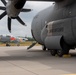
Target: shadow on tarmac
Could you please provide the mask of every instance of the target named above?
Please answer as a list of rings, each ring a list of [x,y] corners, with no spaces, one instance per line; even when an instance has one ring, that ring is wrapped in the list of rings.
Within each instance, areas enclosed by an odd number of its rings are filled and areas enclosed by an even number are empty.
[[[0,56],[0,61],[22,61],[20,60],[24,61],[28,61],[31,62],[29,61],[34,62],[38,62],[44,65],[46,65],[50,67],[52,67],[52,69],[58,69],[66,71],[75,73],[76,71],[75,72],[76,68],[75,66],[76,64],[76,51],[73,51],[69,53],[73,56],[69,58],[58,57],[52,56],[51,56],[49,51],[35,50],[28,50],[30,51],[22,50],[13,50],[15,51],[12,50],[10,51],[6,51],[4,52],[8,54],[8,56]],[[25,65],[23,64],[22,64],[20,65]]]
[[[54,59],[58,59],[56,58],[61,59],[65,59],[63,57],[59,57],[51,56],[50,52],[49,51],[35,50],[31,49],[33,50],[16,50],[6,51],[4,52],[8,54],[8,56],[0,56],[0,60],[33,60],[46,59],[44,58],[50,59],[48,58],[52,59],[50,58]],[[70,52],[71,56],[70,59],[76,58],[76,51],[72,51],[74,52]]]
[[[28,50],[30,51],[22,50],[13,50],[15,51],[12,50],[10,51],[5,51],[6,54],[8,54],[8,56],[0,56],[0,61],[5,60],[18,60],[16,61],[21,60],[31,60],[29,61],[33,60],[38,59],[36,60],[40,59],[44,59],[51,56],[49,51],[35,50]]]

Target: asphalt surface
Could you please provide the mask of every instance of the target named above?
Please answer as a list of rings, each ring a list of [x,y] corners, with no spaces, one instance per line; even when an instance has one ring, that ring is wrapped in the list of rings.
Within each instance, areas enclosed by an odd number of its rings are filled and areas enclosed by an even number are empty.
[[[0,47],[0,75],[76,75],[76,51],[70,51],[70,54],[73,56],[69,57],[65,57],[67,58],[62,57],[62,58],[55,56],[51,56],[49,51],[43,51],[41,50],[41,46],[36,46],[29,50],[28,51],[26,46],[22,46],[20,47]]]

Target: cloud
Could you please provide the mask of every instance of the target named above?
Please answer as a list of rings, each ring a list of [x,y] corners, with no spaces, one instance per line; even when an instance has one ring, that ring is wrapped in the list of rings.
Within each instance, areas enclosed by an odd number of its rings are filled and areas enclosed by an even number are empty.
[[[31,36],[29,37],[33,36],[31,34],[31,23],[33,19],[33,18],[37,13],[46,8],[50,6],[51,6],[52,3],[50,2],[33,2],[27,1],[24,7],[25,8],[29,8],[34,10],[32,11],[27,13],[23,13],[21,12],[19,16],[20,16],[23,21],[27,24],[27,26],[23,26],[16,20],[12,20],[12,31],[11,35],[18,36]],[[4,18],[0,20],[0,35],[3,34],[10,34],[7,28],[7,16],[5,17]],[[0,5],[3,5],[1,2],[0,0]],[[2,12],[4,11],[0,11],[0,15]]]

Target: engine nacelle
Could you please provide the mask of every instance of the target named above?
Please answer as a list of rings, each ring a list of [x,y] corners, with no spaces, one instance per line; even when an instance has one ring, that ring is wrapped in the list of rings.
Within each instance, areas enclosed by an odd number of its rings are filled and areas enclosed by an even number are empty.
[[[6,5],[6,11],[9,18],[12,18],[13,16],[13,18],[18,16],[18,15],[23,7],[26,1],[27,0],[9,0]]]

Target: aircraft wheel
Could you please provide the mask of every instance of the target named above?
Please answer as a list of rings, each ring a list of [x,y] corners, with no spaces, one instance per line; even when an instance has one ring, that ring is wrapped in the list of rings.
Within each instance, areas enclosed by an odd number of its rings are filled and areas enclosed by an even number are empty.
[[[46,51],[46,47],[44,46],[42,46],[42,50],[45,51]]]
[[[61,57],[65,54],[69,55],[67,54],[69,54],[69,50],[57,50],[57,54],[60,58]]]
[[[51,55],[54,56],[57,54],[57,50],[50,50]]]
[[[62,57],[64,53],[63,50],[57,50],[57,55],[60,57]]]
[[[63,49],[57,50],[57,52],[58,56],[61,57],[65,54],[67,54],[68,56],[69,52],[70,49],[67,45],[62,48]]]
[[[69,48],[69,44],[68,46],[65,42],[62,42],[62,46],[61,44],[62,48],[61,50],[57,50],[57,53],[59,57],[61,57],[65,54],[69,54],[70,46]]]
[[[57,51],[58,56],[61,57],[65,54],[69,54],[69,49],[70,49],[68,45],[65,43],[64,45],[63,43],[62,49],[58,50]]]

